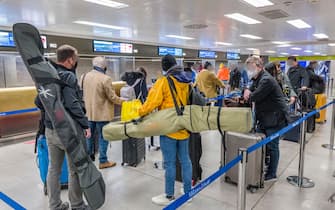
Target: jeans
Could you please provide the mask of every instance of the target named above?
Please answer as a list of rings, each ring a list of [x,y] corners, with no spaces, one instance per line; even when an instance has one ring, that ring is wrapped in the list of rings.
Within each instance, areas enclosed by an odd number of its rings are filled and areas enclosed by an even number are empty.
[[[51,210],[56,210],[62,203],[60,195],[61,191],[60,178],[62,166],[64,159],[65,154],[67,157],[68,167],[70,175],[69,178],[69,190],[68,194],[72,209],[73,208],[78,208],[83,207],[84,203],[82,196],[82,192],[79,184],[79,180],[78,175],[75,171],[75,167],[71,160],[65,151],[63,145],[60,140],[55,130],[53,130],[46,128],[46,134],[48,146],[49,154],[49,166],[47,178],[47,185],[49,200],[49,206]]]
[[[94,155],[94,136],[95,132],[98,136],[99,142],[99,162],[101,163],[105,163],[108,161],[107,154],[107,153],[109,142],[104,139],[102,135],[102,129],[105,125],[109,123],[110,122],[99,122],[89,121],[89,125],[91,132],[91,137],[87,139],[87,146],[88,154],[90,155]]]
[[[176,174],[176,160],[177,154],[180,161],[182,172],[182,178],[184,186],[184,192],[186,193],[191,190],[192,178],[192,164],[189,155],[189,139],[182,140],[178,140],[170,138],[166,136],[160,136],[160,144],[163,156],[163,163],[165,171],[165,192],[167,196],[174,196],[174,189]]]
[[[279,145],[280,137],[278,137],[273,140],[266,145],[266,154],[269,155],[270,159],[270,160],[267,173],[266,175],[272,177],[273,177],[277,176],[277,172],[280,155]],[[264,133],[267,137],[275,133],[284,127],[285,126],[280,126],[273,128],[259,129],[258,132],[260,132]]]

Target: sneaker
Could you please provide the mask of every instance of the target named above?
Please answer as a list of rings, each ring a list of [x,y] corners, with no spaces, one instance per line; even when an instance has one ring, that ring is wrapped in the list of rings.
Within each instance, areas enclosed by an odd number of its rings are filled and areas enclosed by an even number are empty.
[[[82,207],[76,208],[72,208],[72,210],[92,210],[91,207],[90,207],[87,205],[83,205]]]
[[[107,161],[106,163],[100,163],[99,165],[99,169],[111,168],[112,167],[116,166],[116,163],[115,162],[111,162]]]
[[[68,202],[63,202],[60,206],[55,209],[57,210],[68,210],[70,206]]]
[[[277,177],[278,176],[269,175],[265,175],[265,180],[263,181],[268,182],[273,182],[278,180]]]
[[[152,202],[157,205],[162,206],[166,206],[168,205],[176,199],[173,197],[169,198],[165,195],[167,194],[162,194],[157,196],[156,196],[152,198]]]

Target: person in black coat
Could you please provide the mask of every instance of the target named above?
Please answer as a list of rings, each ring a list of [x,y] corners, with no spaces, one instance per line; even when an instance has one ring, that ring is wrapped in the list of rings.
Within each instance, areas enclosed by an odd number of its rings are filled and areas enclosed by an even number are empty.
[[[306,90],[309,85],[309,77],[307,72],[305,68],[301,67],[298,63],[296,57],[292,56],[289,56],[287,62],[288,66],[290,67],[287,73],[295,92],[298,93],[298,91],[301,87],[302,90]]]
[[[257,131],[264,133],[267,137],[275,133],[287,125],[288,119],[288,107],[286,103],[286,99],[278,83],[268,72],[263,69],[263,64],[261,59],[257,57],[249,57],[246,62],[248,77],[254,82],[249,89],[244,89],[244,99],[255,103],[255,107],[257,126]],[[265,181],[275,181],[277,178],[277,171],[280,153],[279,150],[279,137],[265,145],[270,158],[268,170],[265,176]]]

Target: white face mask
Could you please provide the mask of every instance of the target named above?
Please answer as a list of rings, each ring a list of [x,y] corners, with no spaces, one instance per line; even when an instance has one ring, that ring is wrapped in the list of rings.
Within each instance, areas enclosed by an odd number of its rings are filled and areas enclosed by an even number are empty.
[[[247,73],[249,80],[253,79],[257,74],[257,70],[252,70],[248,69],[247,72]]]

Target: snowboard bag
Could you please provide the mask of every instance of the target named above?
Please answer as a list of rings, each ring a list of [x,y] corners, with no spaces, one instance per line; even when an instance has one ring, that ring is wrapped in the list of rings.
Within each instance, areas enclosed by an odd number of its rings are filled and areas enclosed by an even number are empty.
[[[93,209],[98,209],[105,203],[105,184],[102,176],[87,154],[85,141],[86,141],[83,130],[70,116],[65,109],[62,102],[61,87],[64,83],[59,78],[57,70],[52,66],[48,60],[43,57],[44,50],[39,31],[32,25],[25,23],[18,23],[13,25],[13,30],[14,38],[18,52],[19,52],[37,88],[39,97],[47,114],[61,141],[69,157],[76,167],[76,171],[78,175],[81,189],[89,205]]]
[[[252,116],[250,108],[230,108],[207,106],[189,105],[185,107],[182,115],[177,115],[175,108],[164,109],[150,114],[142,118],[128,122],[112,122],[103,127],[103,133],[104,139],[111,141],[115,141],[130,138],[138,138],[140,139],[145,137],[154,136],[167,135],[184,129],[196,134],[203,131],[214,130],[230,131],[244,133],[251,131],[252,125]]]

